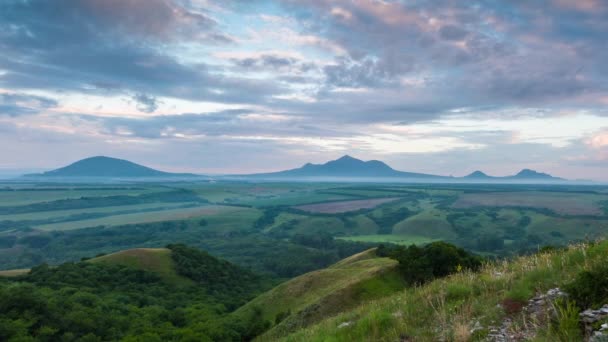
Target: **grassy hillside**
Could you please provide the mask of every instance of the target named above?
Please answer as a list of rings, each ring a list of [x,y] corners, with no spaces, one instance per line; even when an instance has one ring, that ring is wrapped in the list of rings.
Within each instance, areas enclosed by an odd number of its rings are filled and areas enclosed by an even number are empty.
[[[546,341],[574,341],[582,340],[565,334],[560,320],[565,318],[558,315],[558,321],[535,321],[519,309],[531,298],[552,288],[566,286],[582,272],[605,264],[608,258],[608,240],[600,243],[574,245],[564,250],[552,251],[487,265],[478,273],[463,272],[417,287],[398,292],[387,297],[364,304],[294,333],[281,335],[282,341],[432,341],[468,341],[485,340],[492,328],[500,328],[508,317],[512,322],[507,331],[517,336],[529,336],[525,340]],[[578,329],[576,322],[579,313],[572,311],[575,319],[574,330]]]
[[[0,277],[15,277],[20,276],[26,274],[31,270],[29,269],[15,269],[13,270],[8,270],[0,271]]]
[[[368,300],[388,295],[404,288],[405,284],[396,271],[397,262],[387,258],[378,258],[373,249],[355,255],[341,261],[325,269],[308,273],[290,280],[259,296],[235,312],[232,316],[239,317],[246,317],[257,311],[262,315],[264,320],[271,322],[273,327],[258,339],[261,340],[271,340],[296,329],[308,326],[325,318],[354,307]]]
[[[170,283],[178,285],[180,284],[187,285],[193,284],[192,280],[178,274],[173,260],[171,256],[172,251],[166,248],[137,248],[106,255],[89,260],[89,262],[95,263],[121,265],[138,269],[154,273],[158,275],[164,280]]]

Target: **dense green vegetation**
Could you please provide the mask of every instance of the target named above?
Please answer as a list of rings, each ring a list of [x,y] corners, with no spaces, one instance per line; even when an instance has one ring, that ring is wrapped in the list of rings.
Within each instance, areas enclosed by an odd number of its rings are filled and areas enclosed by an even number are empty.
[[[277,338],[323,321],[327,317],[414,285],[431,288],[445,276],[457,278],[480,268],[479,254],[490,259],[536,253],[545,245],[561,246],[602,236],[608,228],[608,191],[598,186],[356,184],[340,184],[205,182],[174,182],[163,184],[7,184],[0,190],[0,270],[18,269],[36,266],[31,274],[12,280],[0,278],[4,315],[0,324],[1,338],[24,335],[47,336],[52,340],[96,339],[74,323],[56,321],[63,315],[69,317],[71,311],[100,322],[100,331],[90,331],[102,340],[137,337],[141,340],[167,339],[236,340],[262,335]],[[570,273],[571,281],[558,284],[568,286],[577,303],[563,302],[563,326],[568,325],[568,316],[587,305],[597,306],[608,298],[596,288],[605,288],[605,270],[598,266]],[[269,284],[291,280],[290,292],[302,279],[325,280],[328,287],[312,286],[311,297],[300,295],[301,303],[284,300],[276,287],[267,298],[285,304],[277,310],[267,301],[247,305],[227,315]],[[513,287],[501,287],[505,299],[522,304],[544,283],[535,278],[531,283],[512,282]],[[453,305],[479,291],[457,283],[444,289]],[[378,254],[395,258],[371,258],[344,265],[341,260],[383,243]],[[164,250],[143,261],[134,253],[116,252],[136,248]],[[331,207],[332,211],[306,211],[297,206],[310,203],[321,209]],[[103,318],[112,311],[122,318],[104,324]],[[29,304],[19,307],[11,300],[14,295]],[[99,254],[108,254],[85,263],[78,260]],[[83,292],[92,299],[84,304],[79,295]],[[378,311],[376,320],[391,321]],[[327,278],[310,278],[316,270]],[[90,281],[76,277],[77,272],[90,277]],[[375,207],[361,207],[360,202],[374,203]],[[167,312],[184,312],[180,319]],[[207,250],[209,255],[184,246]],[[543,249],[551,254],[564,251]],[[22,270],[3,274],[20,275]],[[113,324],[120,328],[108,331]]]
[[[388,248],[382,245],[378,248],[377,254],[381,256],[388,256],[398,261],[401,274],[409,285],[420,285],[436,278],[444,277],[450,274],[465,271],[476,271],[481,267],[483,259],[451,244],[439,241],[430,243],[420,247],[415,245],[406,246],[400,246],[393,248]]]
[[[0,282],[0,340],[26,340],[30,336],[40,340],[59,341],[95,341],[124,339],[130,341],[188,340],[193,341],[242,340],[259,333],[258,319],[252,315],[238,322],[220,319],[222,315],[245,303],[249,299],[269,286],[268,281],[236,266],[213,257],[204,252],[181,245],[171,245],[171,258],[175,265],[175,272],[192,281],[179,284],[165,281],[157,272],[106,262],[89,262],[67,263],[53,268],[45,264],[35,267],[26,275]]]

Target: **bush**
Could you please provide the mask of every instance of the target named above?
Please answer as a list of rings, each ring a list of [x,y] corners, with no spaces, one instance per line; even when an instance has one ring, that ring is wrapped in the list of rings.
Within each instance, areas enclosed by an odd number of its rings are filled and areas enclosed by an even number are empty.
[[[608,265],[602,264],[594,267],[588,271],[583,271],[577,275],[574,281],[564,287],[565,291],[569,294],[570,298],[575,301],[578,307],[582,309],[593,307],[599,307],[608,302]]]
[[[438,277],[443,277],[448,275],[465,269],[476,270],[481,266],[482,259],[480,257],[470,253],[454,245],[444,242],[434,242],[422,247],[414,245],[407,247],[400,247],[396,249],[391,253],[391,257],[399,261],[399,268],[406,281],[410,285],[415,285],[424,283]]]

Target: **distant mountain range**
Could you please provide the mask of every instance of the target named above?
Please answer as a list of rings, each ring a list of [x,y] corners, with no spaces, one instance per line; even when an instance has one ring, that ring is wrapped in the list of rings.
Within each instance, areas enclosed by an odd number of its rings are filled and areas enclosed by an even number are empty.
[[[277,172],[240,175],[228,175],[217,178],[231,179],[272,180],[312,180],[326,178],[336,180],[359,179],[371,181],[382,180],[433,182],[549,182],[564,181],[564,179],[527,169],[521,171],[515,175],[502,177],[490,176],[481,171],[476,171],[464,177],[444,176],[395,170],[383,162],[377,160],[363,161],[346,155],[338,159],[321,164],[314,164],[308,163],[299,168]],[[204,177],[204,176],[186,173],[171,173],[157,170],[125,160],[101,156],[97,156],[81,160],[67,166],[55,170],[26,176],[48,179],[71,178],[149,178]]]
[[[490,176],[481,171],[476,171],[464,177],[455,177],[400,171],[394,169],[379,160],[363,161],[346,155],[338,159],[322,164],[314,164],[308,163],[299,168],[271,173],[266,173],[247,175],[242,176],[247,178],[276,179],[317,178],[396,178],[416,181],[471,182],[514,182],[518,181],[531,182],[537,181],[544,182],[563,181],[564,179],[552,176],[548,174],[538,172],[528,169],[524,169],[515,175],[502,177],[498,177]]]
[[[388,177],[427,179],[444,178],[440,176],[418,173],[398,171],[380,161],[375,160],[367,161],[363,161],[346,155],[336,160],[330,161],[324,164],[314,164],[308,163],[299,168],[279,172],[248,175],[248,177],[269,178],[285,178],[308,177],[379,177],[383,178]]]
[[[125,160],[102,156],[97,156],[81,160],[64,167],[50,171],[37,174],[29,174],[28,177],[52,178],[77,177],[130,178],[187,177],[198,177],[197,175],[184,173],[172,173],[160,171]]]

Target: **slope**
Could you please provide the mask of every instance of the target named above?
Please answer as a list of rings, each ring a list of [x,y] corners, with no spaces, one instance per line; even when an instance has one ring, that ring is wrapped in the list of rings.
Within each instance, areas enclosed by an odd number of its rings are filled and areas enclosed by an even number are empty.
[[[457,341],[486,340],[490,334],[507,334],[540,341],[555,341],[559,340],[578,341],[583,339],[570,337],[577,331],[578,312],[570,308],[575,322],[568,332],[559,320],[569,318],[561,315],[556,323],[531,321],[530,315],[521,309],[536,294],[547,293],[549,289],[565,286],[584,271],[603,266],[608,252],[608,241],[598,243],[573,245],[564,250],[553,250],[530,256],[518,258],[511,262],[505,261],[486,265],[479,273],[464,272],[431,282],[423,286],[399,292],[385,298],[370,302],[325,320],[313,326],[282,336],[281,341],[434,341],[442,340]],[[563,337],[567,333],[571,335]]]
[[[233,313],[233,317],[246,317],[257,311],[266,321],[270,321],[274,326],[263,335],[258,340],[272,340],[293,330],[308,326],[325,318],[354,307],[368,300],[381,297],[402,289],[405,285],[396,270],[397,262],[387,258],[380,258],[375,255],[375,248],[347,258],[328,268],[308,273],[288,281],[257,297]]]

